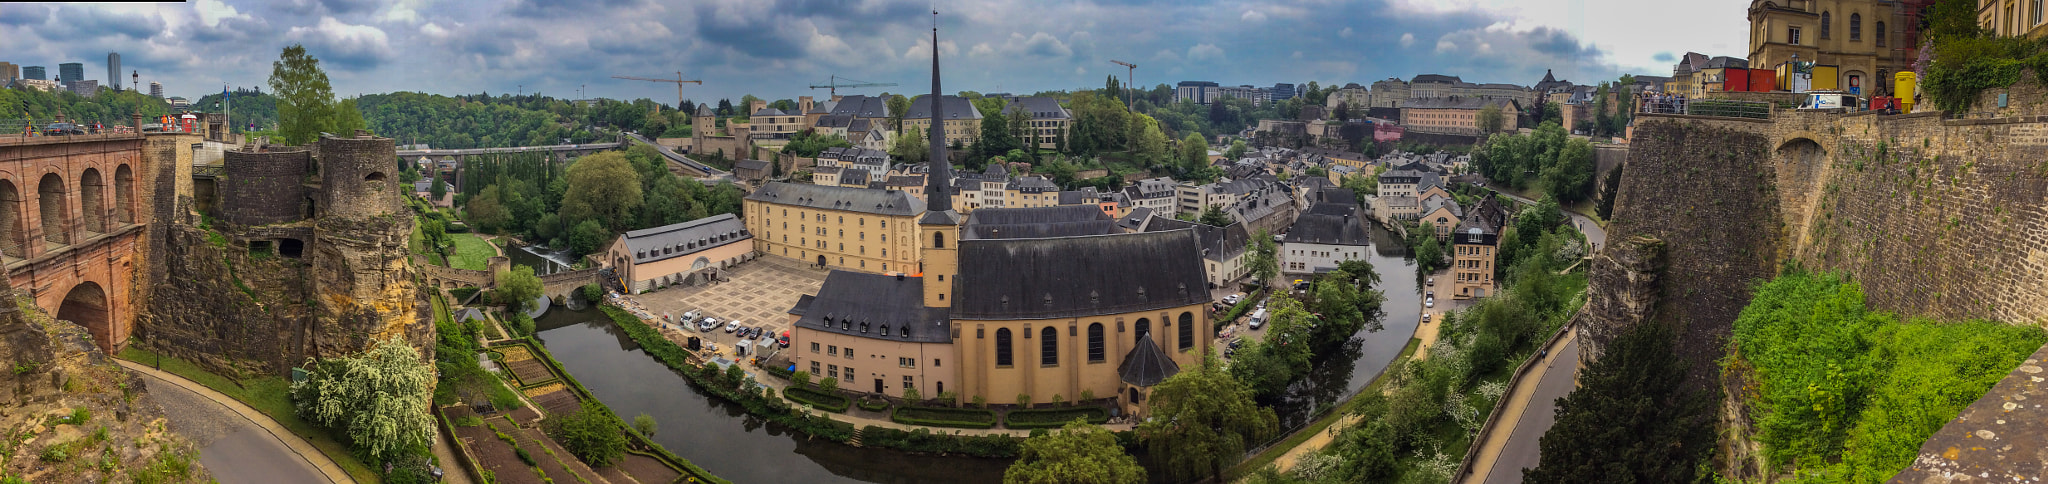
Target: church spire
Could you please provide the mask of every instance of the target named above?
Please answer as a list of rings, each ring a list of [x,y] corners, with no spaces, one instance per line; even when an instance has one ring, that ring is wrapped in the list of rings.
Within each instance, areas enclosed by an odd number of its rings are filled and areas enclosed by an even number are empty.
[[[952,211],[950,198],[951,182],[951,171],[947,153],[944,133],[943,100],[940,82],[939,51],[936,22],[938,13],[934,10],[931,47],[932,51],[932,90],[928,105],[931,118],[928,134],[930,168],[927,174],[927,185],[926,194],[928,211]]]

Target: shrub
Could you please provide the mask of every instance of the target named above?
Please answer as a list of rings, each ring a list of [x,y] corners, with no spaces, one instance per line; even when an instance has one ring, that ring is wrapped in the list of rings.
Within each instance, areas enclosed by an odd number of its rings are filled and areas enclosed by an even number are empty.
[[[816,408],[837,413],[844,413],[851,404],[850,399],[843,396],[822,393],[808,388],[793,387],[785,390],[784,395],[790,399],[801,403],[808,404]]]
[[[886,400],[878,399],[859,400],[858,406],[865,410],[878,412],[883,411],[888,409],[890,405]]]
[[[839,384],[839,380],[835,377],[827,377],[819,382],[819,386],[818,390],[826,394],[836,394]]]
[[[69,423],[75,425],[83,425],[92,419],[92,413],[87,407],[78,407],[73,409],[70,415]]]
[[[547,420],[548,434],[564,448],[593,467],[609,466],[621,459],[626,449],[627,440],[616,420],[595,401],[585,400],[578,411],[565,415],[558,415]]]
[[[448,290],[456,303],[464,303],[472,296],[476,294],[481,289],[474,287],[462,287]]]
[[[1105,424],[1110,418],[1107,410],[1100,407],[1076,407],[1070,408],[1023,410],[1009,411],[1005,417],[1004,427],[1015,429],[1056,429],[1077,418],[1083,419],[1092,424]]]
[[[891,416],[893,421],[903,424],[963,428],[992,428],[996,421],[994,412],[984,409],[961,409],[934,407],[923,407],[903,406],[896,409]]]
[[[807,371],[797,371],[791,375],[790,379],[796,387],[808,387],[812,381],[812,375]]]
[[[536,462],[524,448],[515,447],[515,453],[520,460],[527,465],[531,466],[536,464]]]

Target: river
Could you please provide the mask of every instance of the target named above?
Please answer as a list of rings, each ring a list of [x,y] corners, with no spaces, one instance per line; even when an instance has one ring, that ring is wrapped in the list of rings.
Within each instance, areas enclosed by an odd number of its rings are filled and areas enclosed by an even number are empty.
[[[858,448],[809,437],[745,414],[744,408],[699,392],[677,373],[646,354],[600,312],[591,309],[573,310],[557,307],[538,319],[539,339],[569,373],[625,419],[646,412],[660,424],[652,440],[717,475],[738,483],[773,482],[833,483],[838,482],[919,483],[999,482],[1010,460],[912,454],[884,449]],[[1381,332],[1361,331],[1340,354],[1321,356],[1309,377],[1290,386],[1288,396],[1275,403],[1285,429],[1300,425],[1319,406],[1338,402],[1369,384],[1405,346],[1419,322],[1421,280],[1395,235],[1374,227],[1372,264],[1380,272],[1386,298]],[[537,274],[563,270],[563,259],[509,247],[507,251],[514,263],[535,265]]]

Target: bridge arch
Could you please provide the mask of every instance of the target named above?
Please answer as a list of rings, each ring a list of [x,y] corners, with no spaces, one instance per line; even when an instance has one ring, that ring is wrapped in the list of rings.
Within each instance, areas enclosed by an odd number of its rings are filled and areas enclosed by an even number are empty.
[[[135,177],[132,168],[127,164],[121,164],[116,167],[114,178],[114,221],[121,224],[135,224],[134,214],[136,210],[134,190]]]
[[[106,291],[97,282],[85,281],[74,285],[66,294],[57,311],[57,319],[70,321],[85,327],[102,350],[111,351],[114,342],[112,309]]]
[[[106,219],[105,181],[100,171],[96,168],[87,167],[83,170],[78,178],[81,203],[81,230],[95,234],[102,234],[108,232],[108,225]]]
[[[0,179],[0,253],[8,257],[23,258],[27,257],[26,242],[26,230],[23,224],[24,214],[22,204],[24,200],[13,180]]]
[[[40,216],[43,239],[47,242],[60,245],[67,245],[72,242],[67,228],[68,224],[68,204],[66,187],[62,177],[55,173],[44,174],[38,184],[38,215]]]

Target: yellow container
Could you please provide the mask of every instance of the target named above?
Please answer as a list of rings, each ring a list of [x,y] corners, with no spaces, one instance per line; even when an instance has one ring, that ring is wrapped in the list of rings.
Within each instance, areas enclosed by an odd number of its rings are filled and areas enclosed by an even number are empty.
[[[1838,66],[1818,65],[1812,66],[1812,78],[1810,88],[1813,90],[1838,90],[1842,88],[1839,85],[1839,70]]]
[[[1901,112],[1910,113],[1914,105],[1917,85],[1917,73],[1910,71],[1903,71],[1894,74],[1894,94],[1899,100]]]

